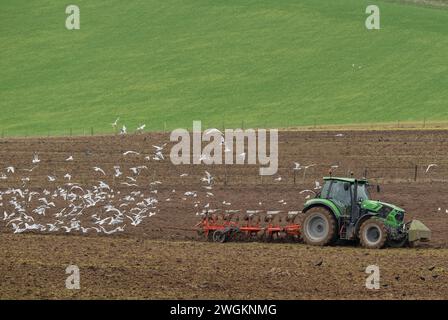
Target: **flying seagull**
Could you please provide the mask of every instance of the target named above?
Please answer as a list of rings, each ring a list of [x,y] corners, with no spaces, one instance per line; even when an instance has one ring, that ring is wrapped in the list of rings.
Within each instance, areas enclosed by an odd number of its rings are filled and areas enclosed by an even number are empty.
[[[425,172],[425,173],[429,173],[428,172],[432,167],[436,167],[439,165],[435,164],[429,164]]]

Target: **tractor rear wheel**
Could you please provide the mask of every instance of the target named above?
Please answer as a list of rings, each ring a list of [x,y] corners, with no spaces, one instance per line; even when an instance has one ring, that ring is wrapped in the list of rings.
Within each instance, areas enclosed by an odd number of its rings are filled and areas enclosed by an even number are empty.
[[[374,218],[370,218],[364,222],[361,226],[359,233],[359,237],[361,245],[366,248],[371,249],[379,249],[384,247],[386,243],[388,235],[387,230],[385,226],[383,221]]]
[[[332,213],[327,209],[323,207],[314,207],[307,211],[304,219],[302,225],[302,235],[303,239],[307,244],[311,245],[322,246],[330,244],[334,242],[337,238],[337,232],[336,221]]]

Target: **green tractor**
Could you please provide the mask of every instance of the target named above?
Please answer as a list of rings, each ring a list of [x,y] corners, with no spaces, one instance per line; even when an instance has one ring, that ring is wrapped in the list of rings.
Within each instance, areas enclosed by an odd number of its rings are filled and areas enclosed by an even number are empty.
[[[306,214],[302,223],[302,238],[309,245],[329,245],[339,240],[359,240],[363,247],[375,249],[387,246],[400,247],[407,245],[412,245],[417,241],[429,241],[432,233],[424,224],[417,220],[404,223],[405,211],[394,205],[378,201],[370,200],[369,191],[370,185],[366,179],[343,178],[333,177],[324,177],[324,185],[316,197],[307,201],[302,212]],[[380,188],[377,184],[377,192],[380,192]]]

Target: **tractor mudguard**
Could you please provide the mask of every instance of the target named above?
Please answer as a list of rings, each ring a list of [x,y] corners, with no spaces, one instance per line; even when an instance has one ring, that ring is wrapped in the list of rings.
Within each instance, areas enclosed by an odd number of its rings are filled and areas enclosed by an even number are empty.
[[[341,215],[341,213],[339,209],[334,203],[327,199],[324,199],[316,198],[307,201],[304,206],[303,213],[314,207],[321,206],[328,208],[334,215],[337,221]]]

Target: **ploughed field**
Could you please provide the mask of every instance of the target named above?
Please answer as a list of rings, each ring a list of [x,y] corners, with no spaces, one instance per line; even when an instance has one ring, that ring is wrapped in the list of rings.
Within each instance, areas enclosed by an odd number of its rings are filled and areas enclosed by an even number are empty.
[[[2,245],[0,251],[0,297],[7,298],[332,298],[448,298],[448,200],[446,196],[448,175],[448,131],[347,131],[317,132],[280,132],[279,137],[279,169],[277,175],[261,178],[258,174],[259,165],[173,165],[169,160],[170,143],[168,133],[115,136],[17,139],[0,140],[1,186],[0,236]],[[407,211],[406,219],[416,218],[423,221],[433,232],[433,241],[414,249],[365,250],[352,244],[335,247],[317,248],[295,243],[264,243],[258,242],[217,244],[205,242],[192,230],[204,208],[245,211],[250,210],[300,211],[308,193],[299,191],[314,188],[331,166],[338,166],[333,175],[345,176],[350,170],[358,177],[365,175],[382,186],[381,194],[372,191],[372,198],[396,204]],[[81,290],[65,290],[65,267],[70,264],[79,265],[81,272]],[[365,268],[372,264],[379,265],[381,273],[381,290],[365,289]],[[99,233],[97,221],[113,214],[104,207],[107,202],[129,214],[117,225],[102,224]],[[22,231],[11,214],[18,210],[17,203],[34,220],[27,223],[46,227]],[[99,180],[108,186],[101,201],[89,205],[77,203],[85,192],[99,192]],[[150,209],[139,223],[129,209],[143,199],[157,199],[146,203]],[[154,160],[155,145],[160,146],[167,142],[163,150],[164,160]],[[204,188],[205,170],[215,177],[211,189]],[[80,195],[72,203],[63,197],[64,189]],[[303,166],[316,164],[306,170],[293,171],[295,161]],[[43,206],[42,196],[51,203],[45,211],[32,211]],[[32,163],[34,153],[38,155],[39,162]],[[100,167],[105,173],[95,171],[92,167]],[[115,176],[117,165],[122,175]],[[129,169],[143,166],[135,173]],[[83,189],[71,189],[76,183]],[[426,171],[429,164],[438,164]],[[34,197],[28,198],[31,192],[37,192]],[[71,155],[74,161],[66,161]]]

